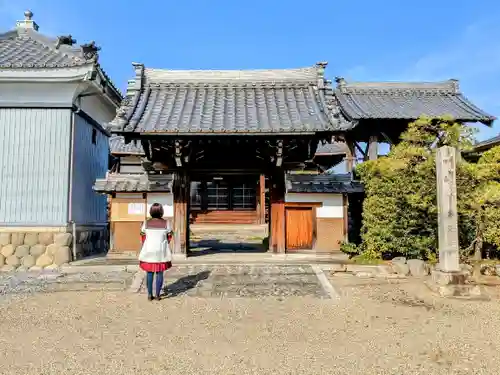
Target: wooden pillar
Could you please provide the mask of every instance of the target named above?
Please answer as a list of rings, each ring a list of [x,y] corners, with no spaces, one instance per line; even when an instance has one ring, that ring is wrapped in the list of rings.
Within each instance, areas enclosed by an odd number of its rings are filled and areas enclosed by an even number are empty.
[[[205,211],[208,210],[208,190],[207,181],[203,179],[200,183],[199,191],[200,197],[200,207],[201,211]]]
[[[261,174],[259,179],[257,195],[257,207],[258,223],[261,224],[265,224],[265,214],[266,210],[265,203],[265,175]]]
[[[277,253],[285,253],[285,196],[285,174],[283,169],[276,169],[272,171],[271,179],[270,194],[271,213],[270,218],[270,250]]]
[[[346,142],[347,146],[346,161],[346,172],[350,174],[353,170],[356,157],[356,152],[355,147],[353,142]]]
[[[189,221],[190,183],[189,176],[186,171],[174,172],[173,192],[174,204],[174,246],[173,253],[187,255],[189,248]]]
[[[368,146],[368,153],[367,151],[368,160],[376,160],[378,157],[378,137],[375,135],[373,135],[369,137]]]

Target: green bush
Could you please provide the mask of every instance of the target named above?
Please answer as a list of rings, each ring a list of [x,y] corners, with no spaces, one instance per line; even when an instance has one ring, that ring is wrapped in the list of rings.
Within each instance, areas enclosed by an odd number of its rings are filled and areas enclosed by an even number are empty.
[[[448,118],[431,119],[421,118],[409,125],[407,131],[402,134],[400,143],[394,147],[387,156],[360,164],[356,170],[365,186],[365,199],[363,203],[363,223],[361,231],[362,242],[360,247],[356,249],[357,253],[368,259],[401,256],[435,261],[437,257],[438,240],[437,235],[438,227],[437,220],[435,159],[437,149],[445,145],[455,147],[459,150],[465,150],[471,147],[473,130]],[[459,200],[458,209],[461,220],[459,225],[461,246],[467,248],[478,246],[482,248],[484,241],[497,244],[500,240],[500,211],[498,203],[500,199],[500,148],[484,154],[478,163],[472,164],[460,159],[457,165],[457,195]],[[353,252],[354,248],[346,248],[345,252]]]
[[[353,243],[343,242],[340,245],[340,250],[351,257],[352,257],[359,254],[361,250],[357,245]]]

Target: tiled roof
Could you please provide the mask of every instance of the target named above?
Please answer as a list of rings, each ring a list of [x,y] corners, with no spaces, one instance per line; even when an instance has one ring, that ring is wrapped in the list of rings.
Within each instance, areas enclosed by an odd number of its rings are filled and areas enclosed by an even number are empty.
[[[36,22],[32,20],[33,14],[31,11],[26,11],[24,20],[17,22],[16,29],[2,34],[0,32],[0,68],[5,69],[48,68],[58,68],[75,67],[89,64],[91,65],[97,62],[98,52],[99,48],[92,42],[86,45],[82,45],[78,47],[72,47],[77,42],[70,36],[62,36],[55,38],[49,37],[38,32],[39,27]]]
[[[319,144],[316,151],[316,155],[324,155],[322,154],[331,155],[342,155],[347,153],[348,149],[346,144],[342,142],[335,142],[331,143]]]
[[[333,91],[325,80],[323,75],[325,64],[321,63],[313,67],[297,69],[233,71],[181,71],[145,69],[143,65],[135,64],[136,76],[134,80],[129,81],[128,95],[116,117],[110,124],[110,130],[116,132],[157,132],[173,134],[186,133],[192,134],[221,133],[303,133],[342,130],[351,128],[352,124],[343,118],[335,104]]]
[[[479,142],[474,145],[474,147],[473,151],[484,151],[489,149],[500,145],[500,135],[495,136],[495,137]]]
[[[362,82],[348,83],[341,78],[337,78],[337,87],[335,95],[342,110],[346,117],[353,120],[370,119],[403,119],[414,120],[423,115],[431,117],[450,116],[459,121],[491,123],[495,118],[477,107],[459,92],[458,80],[451,80],[435,83],[375,82]]]
[[[172,188],[173,178],[172,174],[158,175],[145,175],[147,174],[137,175],[109,174],[105,179],[97,179],[93,187],[94,191],[101,193],[124,192],[153,192],[158,191],[167,192],[171,192]]]
[[[5,69],[28,68],[50,68],[73,67],[89,64],[93,64],[93,61],[89,61],[79,54],[78,50],[66,45],[55,48],[57,41],[45,39],[31,31],[24,32],[12,31],[0,35],[0,68]]]
[[[330,193],[334,194],[347,193],[362,193],[364,190],[362,183],[357,181],[353,181],[350,174],[328,174],[316,175],[294,174],[288,174],[286,177],[286,187],[287,193]]]
[[[53,38],[38,32],[38,25],[31,19],[33,15],[30,11],[26,11],[24,20],[17,22],[16,29],[0,34],[0,70],[31,69],[70,68],[85,66],[94,67],[101,72],[107,82],[113,90],[117,100],[121,100],[122,96],[120,92],[103,69],[98,62],[100,48],[93,42],[76,46],[76,41],[70,35]]]
[[[114,135],[109,138],[109,142],[110,150],[111,154],[115,154],[144,155],[144,152],[141,145],[139,141],[133,140],[127,144],[125,142],[123,136],[118,136]]]

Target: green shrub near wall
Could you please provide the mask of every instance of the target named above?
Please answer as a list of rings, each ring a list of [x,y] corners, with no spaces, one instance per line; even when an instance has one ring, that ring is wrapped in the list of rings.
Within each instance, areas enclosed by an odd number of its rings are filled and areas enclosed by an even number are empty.
[[[446,145],[455,147],[461,151],[471,148],[473,139],[473,130],[448,118],[421,118],[409,125],[408,130],[402,134],[400,143],[393,148],[387,156],[358,165],[356,171],[365,185],[365,199],[363,203],[363,222],[361,232],[362,243],[358,246],[343,244],[342,249],[351,255],[357,255],[364,259],[390,258],[396,256],[436,261],[438,244],[437,233],[436,176],[435,159],[437,148]],[[462,160],[457,164],[457,191],[458,201],[460,240],[464,255],[468,255],[471,251],[483,252],[484,248],[493,245],[500,246],[500,146],[484,154],[476,165]]]

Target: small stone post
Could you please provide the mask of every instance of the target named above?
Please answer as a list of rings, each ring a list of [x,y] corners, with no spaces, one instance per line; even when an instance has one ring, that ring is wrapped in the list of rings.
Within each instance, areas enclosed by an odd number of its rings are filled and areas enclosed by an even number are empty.
[[[459,259],[458,224],[457,202],[456,181],[456,174],[457,150],[449,146],[443,146],[438,149],[436,159],[437,191],[438,225],[439,255],[439,270],[443,272],[460,272]]]

